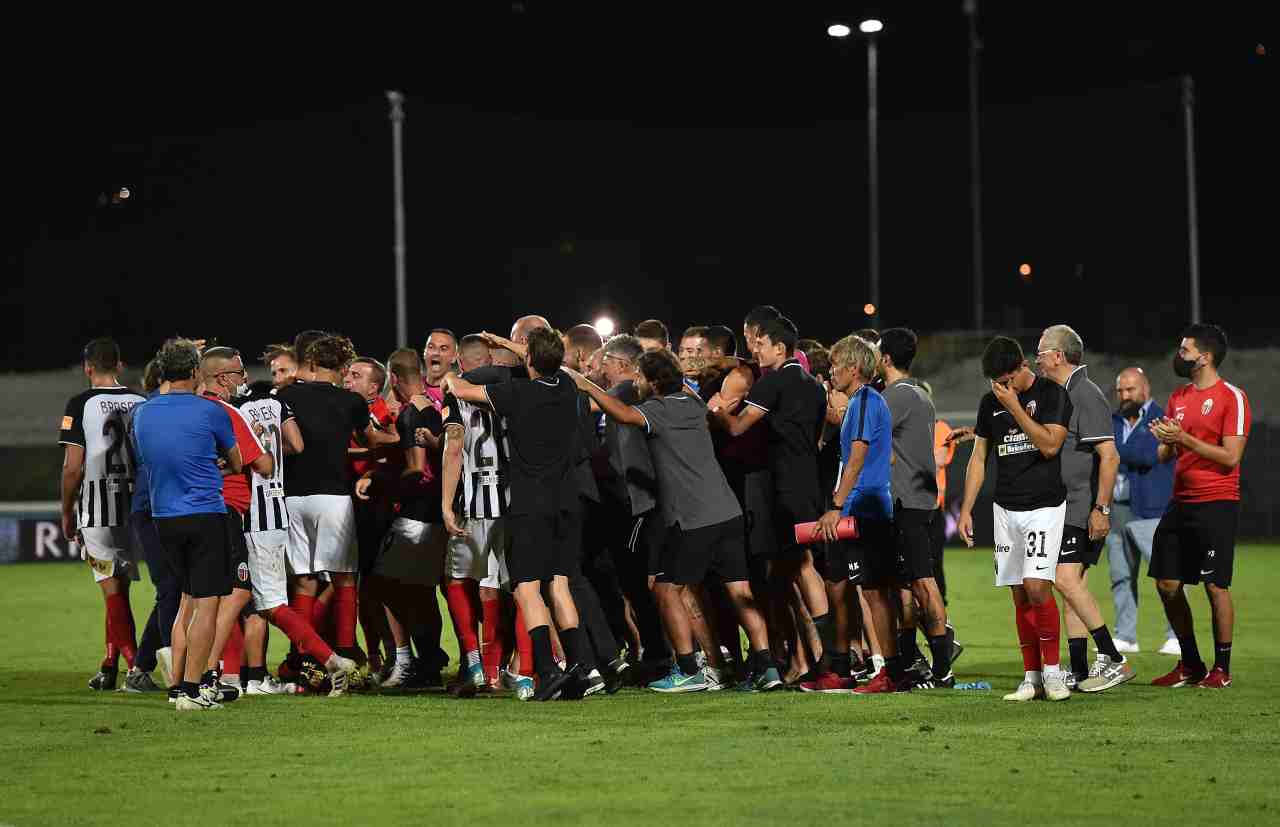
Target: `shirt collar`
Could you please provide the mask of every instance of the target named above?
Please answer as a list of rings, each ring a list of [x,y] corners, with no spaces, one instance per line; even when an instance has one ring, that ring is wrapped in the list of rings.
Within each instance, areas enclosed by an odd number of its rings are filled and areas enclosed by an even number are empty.
[[[1076,381],[1076,377],[1078,376],[1083,380],[1088,378],[1087,369],[1087,365],[1082,364],[1074,368],[1068,378],[1064,385],[1065,388],[1070,388],[1073,382]]]

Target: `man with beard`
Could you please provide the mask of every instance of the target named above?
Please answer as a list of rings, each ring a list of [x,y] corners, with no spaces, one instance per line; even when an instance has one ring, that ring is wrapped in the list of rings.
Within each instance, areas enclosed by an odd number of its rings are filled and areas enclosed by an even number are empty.
[[[694,326],[686,329],[682,335],[680,342],[678,355],[686,384],[696,393],[700,393],[699,378],[706,366],[708,354],[706,334],[708,328],[701,326]]]
[[[593,353],[602,347],[603,342],[599,334],[594,327],[588,324],[579,324],[569,329],[564,335],[563,339],[565,347],[564,365],[576,371],[585,371],[588,361]]]
[[[1218,372],[1229,350],[1225,332],[1216,325],[1196,323],[1185,330],[1173,363],[1175,374],[1191,380],[1171,394],[1165,418],[1151,424],[1151,431],[1161,442],[1157,458],[1162,462],[1176,461],[1173,500],[1156,530],[1149,574],[1156,582],[1168,618],[1181,645],[1181,659],[1170,673],[1152,682],[1156,686],[1177,687],[1195,684],[1203,688],[1226,688],[1231,685],[1230,662],[1235,611],[1230,593],[1240,496],[1240,466],[1251,426],[1251,410],[1245,392],[1222,379]],[[1211,608],[1215,653],[1213,670],[1207,672],[1196,645],[1192,615],[1182,585],[1204,582]]]
[[[272,344],[267,347],[261,358],[262,363],[267,366],[270,374],[272,387],[279,388],[294,381],[298,370],[298,363],[291,344]]]
[[[1116,481],[1111,517],[1112,531],[1107,537],[1106,544],[1116,622],[1116,649],[1123,654],[1140,652],[1137,633],[1137,577],[1139,561],[1150,563],[1154,533],[1172,495],[1173,466],[1157,460],[1159,442],[1149,430],[1149,424],[1164,418],[1164,410],[1151,396],[1150,382],[1141,367],[1132,366],[1121,371],[1114,386],[1119,408],[1112,416],[1114,436],[1121,462]],[[1166,626],[1165,644],[1159,650],[1160,654],[1181,655],[1180,648],[1172,627]]]

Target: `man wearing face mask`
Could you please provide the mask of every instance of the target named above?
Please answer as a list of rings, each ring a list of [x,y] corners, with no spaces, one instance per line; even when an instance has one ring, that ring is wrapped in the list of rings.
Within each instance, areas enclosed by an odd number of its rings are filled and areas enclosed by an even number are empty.
[[[1218,372],[1229,350],[1225,333],[1219,326],[1195,323],[1185,330],[1173,363],[1175,374],[1191,381],[1171,394],[1165,417],[1151,424],[1150,430],[1161,443],[1156,456],[1160,462],[1175,461],[1173,499],[1156,529],[1149,575],[1155,579],[1167,615],[1181,646],[1181,659],[1170,673],[1153,681],[1153,685],[1173,688],[1195,684],[1203,688],[1228,688],[1231,684],[1230,670],[1234,609],[1230,593],[1240,494],[1240,466],[1251,425],[1251,409],[1243,390],[1223,380]],[[1207,670],[1197,648],[1191,611],[1182,584],[1204,582],[1212,613],[1215,654],[1213,670]]]
[[[1165,412],[1151,396],[1150,382],[1141,367],[1122,369],[1116,380],[1115,392],[1119,405],[1112,417],[1114,436],[1121,463],[1117,476],[1112,505],[1111,530],[1106,543],[1116,621],[1116,648],[1123,654],[1140,652],[1137,636],[1138,586],[1139,561],[1150,562],[1155,529],[1170,500],[1173,484],[1173,466],[1157,460],[1159,442],[1149,430],[1150,424],[1163,418]],[[1180,648],[1171,626],[1167,627],[1166,640],[1159,653],[1179,656]]]

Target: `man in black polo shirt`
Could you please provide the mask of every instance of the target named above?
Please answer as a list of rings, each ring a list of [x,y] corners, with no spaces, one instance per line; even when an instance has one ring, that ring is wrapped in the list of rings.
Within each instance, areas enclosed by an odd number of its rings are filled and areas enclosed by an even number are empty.
[[[826,395],[822,386],[813,379],[794,356],[798,333],[792,321],[782,317],[761,322],[757,327],[756,354],[764,373],[752,386],[745,400],[746,405],[738,415],[729,413],[738,400],[714,399],[708,405],[731,436],[739,436],[763,418],[768,422],[768,461],[774,484],[773,522],[777,539],[777,556],[770,564],[770,577],[776,613],[785,619],[785,603],[795,582],[825,649],[829,651],[835,637],[824,582],[816,570],[810,550],[795,543],[793,525],[817,520],[822,512],[822,496],[818,486],[817,447],[826,411]]]
[[[532,640],[539,685],[533,699],[545,701],[560,697],[571,677],[585,681],[594,660],[579,628],[578,612],[569,589],[568,574],[576,569],[578,545],[569,535],[582,526],[573,513],[579,489],[573,461],[578,443],[578,389],[572,380],[560,370],[564,346],[559,336],[546,327],[529,331],[525,361],[530,378],[477,386],[451,374],[444,377],[449,391],[459,400],[488,404],[507,421],[511,455],[508,569],[515,595]],[[550,639],[550,614],[540,592],[543,581],[549,582],[551,600],[569,667],[563,672],[554,659]]]

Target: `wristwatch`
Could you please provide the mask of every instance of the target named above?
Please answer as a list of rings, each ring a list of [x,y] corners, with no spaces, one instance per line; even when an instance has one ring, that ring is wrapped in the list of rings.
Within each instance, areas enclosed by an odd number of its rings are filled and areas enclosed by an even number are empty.
[[[1100,512],[1105,516],[1109,517],[1111,513],[1111,509],[1109,506],[1100,504],[1095,504],[1094,509]]]

